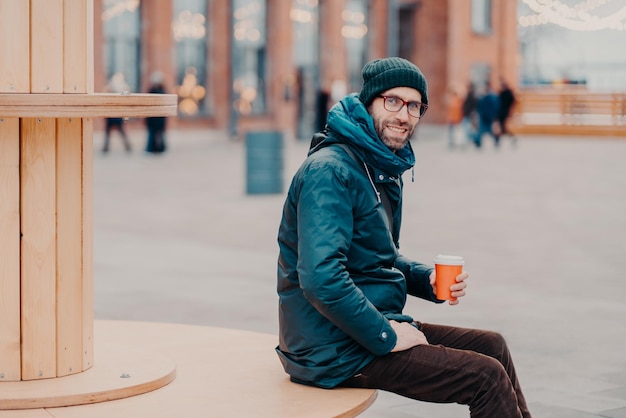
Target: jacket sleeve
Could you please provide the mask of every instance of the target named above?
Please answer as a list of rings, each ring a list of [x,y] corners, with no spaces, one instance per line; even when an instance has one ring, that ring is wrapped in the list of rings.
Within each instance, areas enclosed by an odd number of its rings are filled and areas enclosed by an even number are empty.
[[[444,302],[437,299],[430,284],[429,276],[433,270],[433,267],[420,263],[411,260],[404,256],[400,255],[396,258],[395,267],[399,269],[404,275],[406,280],[408,294],[427,300],[439,303]]]
[[[345,166],[334,164],[318,164],[309,167],[299,193],[297,212],[298,242],[298,262],[297,269],[304,296],[320,313],[346,334],[375,355],[383,355],[389,353],[396,344],[397,337],[389,322],[364,295],[352,280],[346,268],[348,250],[351,244],[353,231],[353,201],[355,190],[351,185],[351,174]]]

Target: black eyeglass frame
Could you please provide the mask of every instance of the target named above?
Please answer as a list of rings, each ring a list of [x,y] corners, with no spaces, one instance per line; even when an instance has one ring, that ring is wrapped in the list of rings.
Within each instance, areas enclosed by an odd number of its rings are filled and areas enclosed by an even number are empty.
[[[428,108],[428,105],[421,102],[415,101],[406,101],[396,96],[391,96],[379,95],[378,97],[383,98],[383,105],[385,109],[390,112],[397,112],[401,111],[404,106],[406,106],[409,115],[418,119],[422,117],[425,113]],[[401,106],[396,110],[389,109],[387,106],[387,99],[393,99],[402,102],[402,106]],[[413,114],[409,105],[420,105],[419,116]]]

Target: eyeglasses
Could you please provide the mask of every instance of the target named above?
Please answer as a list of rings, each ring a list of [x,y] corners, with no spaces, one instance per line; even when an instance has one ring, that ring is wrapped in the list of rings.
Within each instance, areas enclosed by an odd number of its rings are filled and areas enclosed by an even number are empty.
[[[378,96],[384,100],[384,107],[387,111],[394,112],[398,112],[406,105],[408,113],[413,117],[417,118],[421,118],[427,110],[428,105],[417,101],[411,101],[409,102],[397,97],[393,96],[386,96],[380,95]]]

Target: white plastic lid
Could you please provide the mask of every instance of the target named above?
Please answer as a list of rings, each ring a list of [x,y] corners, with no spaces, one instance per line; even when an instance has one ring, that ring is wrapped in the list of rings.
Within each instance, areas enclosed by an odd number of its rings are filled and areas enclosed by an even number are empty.
[[[435,257],[434,262],[435,264],[446,265],[464,265],[464,261],[463,257],[450,255],[444,255],[440,254]]]

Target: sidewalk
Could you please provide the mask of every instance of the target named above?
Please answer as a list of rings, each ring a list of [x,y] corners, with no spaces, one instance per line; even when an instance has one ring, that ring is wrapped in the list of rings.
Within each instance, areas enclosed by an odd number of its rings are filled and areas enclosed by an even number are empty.
[[[506,139],[498,151],[487,139],[481,152],[470,148],[449,150],[443,127],[422,125],[413,144],[417,159],[414,183],[410,172],[405,174],[405,199],[401,252],[415,259],[429,262],[438,252],[464,255],[470,275],[468,294],[458,307],[409,300],[406,311],[420,321],[493,329],[503,333],[510,345],[533,416],[567,418],[626,417],[626,278],[626,139],[561,137],[521,137],[514,149]],[[245,143],[232,141],[219,131],[171,131],[168,135],[169,152],[158,157],[144,154],[144,131],[130,131],[134,151],[127,155],[114,131],[109,155],[101,155],[102,133],[97,131],[94,141],[95,318],[173,322],[238,328],[276,334],[277,330],[277,301],[275,279],[277,250],[276,237],[284,195],[245,195]],[[446,418],[470,416],[464,406],[419,403],[381,392],[377,401],[362,417],[431,417]],[[306,155],[308,141],[285,140],[285,192],[292,174]]]

